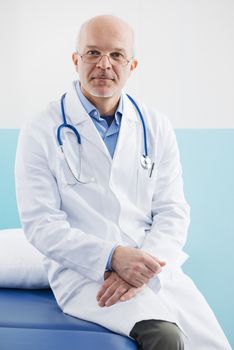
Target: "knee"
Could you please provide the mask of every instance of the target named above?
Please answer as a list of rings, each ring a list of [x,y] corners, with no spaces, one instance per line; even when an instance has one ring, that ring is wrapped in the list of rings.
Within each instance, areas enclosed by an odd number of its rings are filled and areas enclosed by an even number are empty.
[[[184,350],[184,344],[181,332],[177,325],[173,323],[164,321],[156,320],[145,320],[140,322],[135,325],[130,334],[137,342],[140,347],[140,349],[145,350],[155,350],[159,349],[172,350]]]
[[[158,333],[156,330],[156,334],[158,337],[158,346],[167,349],[180,350],[184,349],[184,344],[182,334],[179,328],[176,324],[168,322],[163,321],[162,323],[161,321],[158,327]]]

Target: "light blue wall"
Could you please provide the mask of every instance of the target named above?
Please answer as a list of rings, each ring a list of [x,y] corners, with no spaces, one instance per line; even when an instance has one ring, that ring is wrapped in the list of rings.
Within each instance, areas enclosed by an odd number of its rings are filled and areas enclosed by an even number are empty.
[[[7,228],[16,227],[20,226],[17,209],[15,196],[14,179],[14,167],[15,153],[17,142],[18,133],[19,133],[18,129],[0,129],[0,209],[0,229]]]
[[[234,274],[233,270],[234,264],[234,204],[234,129],[225,129],[213,130],[209,129],[197,130],[176,130],[181,155],[181,159],[183,168],[185,191],[187,199],[191,207],[191,222],[188,239],[185,249],[190,255],[190,259],[184,264],[184,269],[193,279],[199,288],[206,297],[224,329],[224,330],[234,349]]]
[[[198,130],[182,129],[176,131],[180,150],[184,176],[185,192],[188,201],[191,207],[191,222],[188,239],[185,249],[190,255],[190,259],[184,264],[184,269],[193,279],[212,307],[233,347],[234,347],[234,322],[233,318],[234,312],[234,275],[233,271],[234,261],[233,253],[234,247],[234,217],[233,213],[234,191],[234,129],[213,130],[209,129]],[[0,129],[0,205],[1,209],[0,218],[0,228],[7,228],[20,226],[15,199],[14,180],[13,168],[18,131],[17,129]]]

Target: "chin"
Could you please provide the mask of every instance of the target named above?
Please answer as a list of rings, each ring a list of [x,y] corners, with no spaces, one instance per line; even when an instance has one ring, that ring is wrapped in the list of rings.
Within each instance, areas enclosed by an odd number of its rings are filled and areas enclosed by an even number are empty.
[[[97,91],[96,89],[94,90],[95,89],[90,89],[89,91],[90,95],[94,96],[95,97],[101,97],[106,98],[111,97],[115,94],[114,93],[113,91]]]

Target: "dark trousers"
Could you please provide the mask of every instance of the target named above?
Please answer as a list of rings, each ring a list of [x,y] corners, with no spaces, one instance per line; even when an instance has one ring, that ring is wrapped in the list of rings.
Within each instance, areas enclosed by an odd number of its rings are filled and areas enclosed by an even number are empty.
[[[143,350],[184,350],[184,344],[181,332],[177,325],[173,323],[165,321],[157,320],[151,320],[145,320],[137,322],[130,332],[130,336],[136,341],[138,345],[138,349]]]

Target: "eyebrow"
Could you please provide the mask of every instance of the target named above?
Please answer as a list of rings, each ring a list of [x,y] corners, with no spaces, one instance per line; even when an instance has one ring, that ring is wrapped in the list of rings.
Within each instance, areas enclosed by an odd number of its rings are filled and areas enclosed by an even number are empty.
[[[100,48],[96,47],[98,46],[92,45],[87,45],[86,44],[85,49],[97,49],[101,51]],[[126,51],[122,48],[114,48],[110,51],[116,51],[126,53]]]

